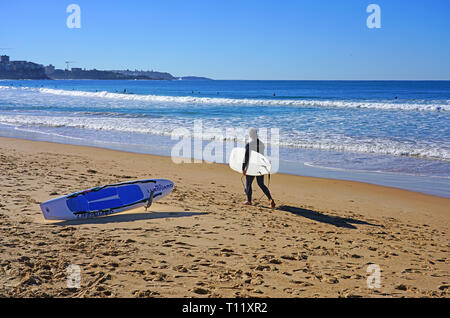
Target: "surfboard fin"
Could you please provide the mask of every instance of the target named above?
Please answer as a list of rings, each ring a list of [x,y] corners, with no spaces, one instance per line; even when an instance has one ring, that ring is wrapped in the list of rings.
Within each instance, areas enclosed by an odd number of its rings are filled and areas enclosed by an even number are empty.
[[[155,190],[152,190],[150,194],[149,201],[148,199],[147,203],[145,207],[145,211],[147,212],[148,208],[150,208],[152,204],[153,199]]]

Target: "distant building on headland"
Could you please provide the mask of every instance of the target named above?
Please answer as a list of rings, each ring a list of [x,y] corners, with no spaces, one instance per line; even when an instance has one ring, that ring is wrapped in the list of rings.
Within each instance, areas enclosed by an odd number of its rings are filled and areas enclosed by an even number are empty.
[[[168,73],[144,71],[132,71],[110,70],[98,70],[96,69],[88,70],[80,68],[72,68],[69,70],[55,69],[52,65],[46,66],[46,73],[49,78],[54,79],[84,79],[107,80],[171,80],[175,78],[172,75]]]
[[[25,61],[10,61],[10,57],[6,55],[0,56],[0,79],[48,79],[43,65],[31,62]]]
[[[150,71],[136,70],[133,71],[129,70],[113,70],[113,72],[117,73],[136,78],[144,78],[152,80],[174,80],[175,78],[174,76],[169,73],[165,72]]]
[[[51,64],[45,68],[47,76],[51,79],[60,80],[64,79],[79,80],[119,80],[142,79],[149,79],[147,78],[138,78],[129,76],[111,71],[103,71],[94,69],[92,70],[87,70],[80,68],[74,68],[62,70],[63,69],[55,69]]]
[[[46,74],[49,74],[54,72],[55,71],[55,67],[51,64],[47,66],[46,65],[45,70]]]
[[[10,62],[10,57],[5,55],[2,55],[0,58],[0,63],[5,64]]]
[[[196,77],[190,77],[176,78],[169,73],[164,72],[136,70],[135,71],[127,70],[98,70],[96,69],[88,70],[80,68],[63,69],[57,69],[51,64],[47,66],[26,61],[10,61],[10,56],[4,55],[0,57],[0,79],[53,79],[58,80],[65,79],[86,80],[84,79],[97,80],[172,80],[176,79],[191,80],[204,80],[208,78]]]

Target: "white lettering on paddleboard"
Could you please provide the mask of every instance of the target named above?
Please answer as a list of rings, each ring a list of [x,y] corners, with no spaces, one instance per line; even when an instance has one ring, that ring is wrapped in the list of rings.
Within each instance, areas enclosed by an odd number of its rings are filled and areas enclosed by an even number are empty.
[[[87,219],[96,217],[109,215],[117,212],[117,210],[116,210],[112,209],[114,210],[100,211],[94,212],[90,212],[79,214],[76,215],[76,218],[79,219]]]

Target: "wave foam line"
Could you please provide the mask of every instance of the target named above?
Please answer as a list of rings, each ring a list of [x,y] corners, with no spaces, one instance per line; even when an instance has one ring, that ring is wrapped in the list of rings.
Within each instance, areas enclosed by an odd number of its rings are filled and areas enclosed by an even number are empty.
[[[113,93],[107,91],[95,92],[54,89],[46,88],[17,87],[0,86],[0,90],[17,90],[28,91],[61,96],[68,96],[90,98],[100,98],[122,100],[139,101],[159,103],[181,103],[194,104],[227,105],[271,106],[318,107],[343,108],[357,108],[387,110],[431,111],[450,111],[450,104],[446,101],[439,101],[439,103],[398,103],[384,102],[335,100],[299,100],[253,99],[247,98],[241,99],[181,96],[140,95]]]
[[[182,126],[181,122],[175,122],[170,125],[164,120],[158,121],[154,120],[150,122],[142,119],[107,118],[67,117],[39,116],[0,116],[0,123],[17,126],[61,128],[65,127],[77,129],[86,129],[98,131],[108,131],[143,134],[165,136],[169,137],[174,136],[174,129]],[[408,157],[415,157],[450,161],[450,150],[444,147],[419,145],[408,145],[400,142],[396,142],[380,140],[370,140],[366,142],[358,140],[318,140],[314,141],[304,140],[295,140],[290,139],[279,143],[273,143],[270,145],[286,148],[299,148],[341,152],[362,153],[370,153]],[[218,139],[216,135],[212,134],[204,134],[201,139],[216,141],[242,142],[246,139],[238,140],[231,138],[224,137]],[[175,135],[181,138],[185,135]],[[196,138],[196,136],[191,134],[191,137]]]
[[[444,176],[433,175],[429,175],[421,173],[414,173],[400,172],[386,171],[380,170],[358,169],[345,168],[326,166],[317,164],[309,162],[304,162],[303,164],[308,167],[336,171],[351,172],[372,173],[379,173],[395,175],[405,175],[418,176],[436,178],[446,179],[450,179],[450,177]]]

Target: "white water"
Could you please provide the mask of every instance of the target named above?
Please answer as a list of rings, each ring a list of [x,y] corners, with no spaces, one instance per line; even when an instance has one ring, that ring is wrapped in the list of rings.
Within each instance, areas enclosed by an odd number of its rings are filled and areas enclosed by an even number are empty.
[[[0,86],[0,90],[8,91],[13,90],[20,90],[53,95],[80,97],[114,99],[132,101],[140,101],[156,103],[177,103],[200,104],[235,105],[281,106],[312,107],[362,108],[385,110],[428,111],[450,111],[450,101],[429,101],[419,100],[407,102],[392,103],[391,101],[356,101],[334,100],[312,100],[304,99],[300,100],[288,99],[279,100],[269,99],[249,99],[209,97],[177,96],[143,95],[139,95],[116,93],[105,91],[96,92],[82,91],[75,91],[46,88],[16,87]]]

